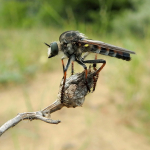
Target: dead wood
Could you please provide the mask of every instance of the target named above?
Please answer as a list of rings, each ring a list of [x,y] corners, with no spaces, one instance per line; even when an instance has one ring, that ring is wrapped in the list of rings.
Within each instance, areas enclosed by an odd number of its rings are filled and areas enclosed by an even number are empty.
[[[56,101],[47,107],[40,111],[32,112],[28,112],[20,113],[15,117],[12,119],[8,121],[0,127],[0,136],[7,130],[12,127],[13,127],[21,121],[23,120],[27,120],[27,119],[31,121],[34,120],[39,120],[52,124],[56,124],[60,123],[60,120],[53,120],[48,118],[50,115],[52,113],[59,110],[63,107],[67,107],[68,108],[73,107],[73,108],[84,105],[83,104],[85,99],[85,96],[89,93],[85,84],[85,74],[83,71],[82,73],[78,73],[69,77],[66,81],[65,85],[63,101],[61,101],[61,91],[62,87],[63,79],[62,80],[59,89],[58,95]],[[93,84],[94,85],[97,81],[98,77],[97,70],[90,71],[92,70],[89,67],[88,74],[88,85],[92,91]]]

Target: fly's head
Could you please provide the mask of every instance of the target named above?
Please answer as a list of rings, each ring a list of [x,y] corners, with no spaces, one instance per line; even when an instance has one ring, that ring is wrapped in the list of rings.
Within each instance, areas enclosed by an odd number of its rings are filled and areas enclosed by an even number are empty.
[[[52,44],[51,42],[49,46],[47,43],[45,43],[48,47],[48,58],[51,58],[57,55],[59,51],[58,45],[57,42],[52,42]]]

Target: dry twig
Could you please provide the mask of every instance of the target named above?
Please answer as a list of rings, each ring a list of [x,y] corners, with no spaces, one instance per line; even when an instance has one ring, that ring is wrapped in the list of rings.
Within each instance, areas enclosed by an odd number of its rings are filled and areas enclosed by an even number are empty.
[[[34,120],[39,120],[52,124],[56,124],[60,123],[60,120],[53,120],[46,117],[50,115],[50,114],[60,109],[65,106],[69,108],[69,107],[73,107],[74,108],[82,105],[85,99],[85,97],[88,93],[87,87],[84,80],[85,78],[85,74],[83,71],[82,73],[78,73],[69,77],[66,81],[65,85],[63,101],[62,103],[61,98],[61,91],[62,87],[63,79],[62,79],[59,90],[58,95],[56,101],[49,106],[44,109],[40,111],[34,112],[28,112],[20,113],[15,117],[12,119],[8,121],[0,127],[0,136],[7,130],[12,127],[13,127],[21,121],[27,119],[31,121]],[[93,86],[97,82],[98,76],[98,70],[91,71],[91,70],[89,67],[88,74],[88,85],[91,89]]]

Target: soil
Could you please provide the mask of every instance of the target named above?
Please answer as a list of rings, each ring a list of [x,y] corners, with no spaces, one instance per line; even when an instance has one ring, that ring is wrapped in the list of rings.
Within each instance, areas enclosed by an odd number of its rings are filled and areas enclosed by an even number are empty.
[[[130,122],[127,122],[124,118],[124,114],[119,109],[117,104],[120,98],[118,95],[115,102],[111,101],[111,97],[114,93],[109,89],[105,82],[104,78],[100,75],[101,76],[98,81],[96,91],[87,95],[86,99],[82,107],[74,108],[64,108],[52,114],[51,118],[55,120],[60,119],[61,123],[57,125],[50,124],[40,121],[23,121],[11,129],[10,129],[0,137],[0,149],[10,150],[32,150],[34,149],[39,150],[43,149],[48,150],[113,150],[150,150],[150,144],[146,136],[138,131],[134,130],[134,127],[131,128],[131,124],[135,124],[138,123],[134,119]],[[36,111],[44,108],[54,102],[57,96],[58,91],[60,82],[62,77],[62,72],[58,71],[56,72],[51,72],[37,75],[34,80],[29,83],[13,87],[6,87],[5,89],[1,89],[0,96],[1,105],[0,108],[0,123],[1,125],[21,112]]]

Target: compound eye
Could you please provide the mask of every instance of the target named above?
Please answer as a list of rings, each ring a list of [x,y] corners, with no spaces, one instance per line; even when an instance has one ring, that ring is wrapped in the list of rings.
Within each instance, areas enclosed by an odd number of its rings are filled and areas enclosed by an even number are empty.
[[[48,50],[48,57],[51,56],[51,47],[49,47]]]

